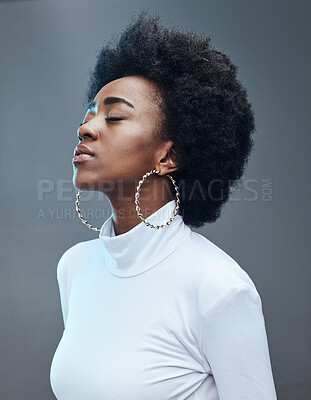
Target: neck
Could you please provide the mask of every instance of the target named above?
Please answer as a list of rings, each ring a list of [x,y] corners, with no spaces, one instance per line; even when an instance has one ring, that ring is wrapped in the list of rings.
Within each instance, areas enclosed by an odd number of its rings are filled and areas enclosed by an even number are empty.
[[[137,213],[135,201],[135,195],[138,182],[127,185],[122,181],[122,188],[118,185],[117,189],[109,193],[105,193],[109,199],[113,210],[113,222],[115,234],[119,235],[127,232],[137,225],[142,222]],[[149,176],[144,182],[140,189],[139,203],[140,211],[145,219],[158,210],[174,198],[172,190],[173,190],[173,186],[167,177],[163,176]]]

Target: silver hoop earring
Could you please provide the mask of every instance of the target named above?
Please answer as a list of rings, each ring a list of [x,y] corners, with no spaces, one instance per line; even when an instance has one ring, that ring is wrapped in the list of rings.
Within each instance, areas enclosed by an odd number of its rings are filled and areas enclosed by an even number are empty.
[[[95,231],[100,231],[100,228],[98,228],[94,227],[90,224],[83,218],[82,213],[79,207],[80,193],[81,195],[82,190],[78,190],[78,193],[76,195],[76,199],[77,199],[75,203],[76,207],[76,210],[80,219],[82,222],[84,224],[89,228]]]
[[[151,228],[159,229],[167,226],[173,221],[177,214],[179,208],[180,200],[179,195],[179,191],[175,181],[170,175],[165,175],[170,178],[174,186],[176,193],[176,206],[173,215],[165,224],[157,225],[156,226],[146,221],[144,217],[142,215],[140,211],[139,202],[140,190],[142,185],[146,178],[152,174],[161,172],[155,169],[148,172],[147,172],[139,182],[136,193],[135,194],[135,201],[137,214],[145,224],[145,225],[150,227]]]

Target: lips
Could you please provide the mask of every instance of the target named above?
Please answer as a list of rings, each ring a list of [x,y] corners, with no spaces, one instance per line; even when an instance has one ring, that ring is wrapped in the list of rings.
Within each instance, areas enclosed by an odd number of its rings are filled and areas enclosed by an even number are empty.
[[[82,154],[86,154],[92,156],[96,155],[87,147],[88,146],[82,145],[81,144],[77,146],[75,150],[74,156],[78,156]]]
[[[77,146],[75,150],[74,155],[72,162],[73,164],[78,163],[84,162],[89,160],[93,159],[95,155],[87,146],[81,144]]]

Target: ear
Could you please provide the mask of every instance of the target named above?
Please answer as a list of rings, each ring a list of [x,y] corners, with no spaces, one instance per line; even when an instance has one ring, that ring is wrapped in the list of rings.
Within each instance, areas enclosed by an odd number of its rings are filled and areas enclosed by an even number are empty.
[[[177,155],[173,147],[173,141],[168,141],[170,142],[166,142],[166,146],[160,151],[159,156],[160,160],[159,161],[156,165],[156,169],[161,171],[157,175],[161,176],[164,175],[169,174],[175,171],[179,168]]]

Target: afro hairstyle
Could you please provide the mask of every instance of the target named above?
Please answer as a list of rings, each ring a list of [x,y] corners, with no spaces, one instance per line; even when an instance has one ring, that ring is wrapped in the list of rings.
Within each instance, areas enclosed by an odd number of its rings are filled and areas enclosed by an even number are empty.
[[[215,222],[220,216],[222,208],[229,198],[232,189],[236,186],[244,171],[254,144],[252,136],[255,130],[254,113],[248,99],[246,89],[237,77],[237,67],[228,56],[213,47],[209,36],[189,30],[184,31],[176,27],[168,28],[161,23],[158,13],[151,14],[144,10],[131,17],[123,32],[115,35],[98,51],[96,64],[91,71],[85,97],[85,104],[93,100],[100,89],[113,80],[128,76],[141,76],[154,82],[159,91],[164,117],[161,123],[160,135],[162,139],[173,140],[172,150],[177,158],[179,169],[170,174],[175,180],[180,192],[180,203],[179,212],[185,223],[191,227],[200,227],[207,223]]]

